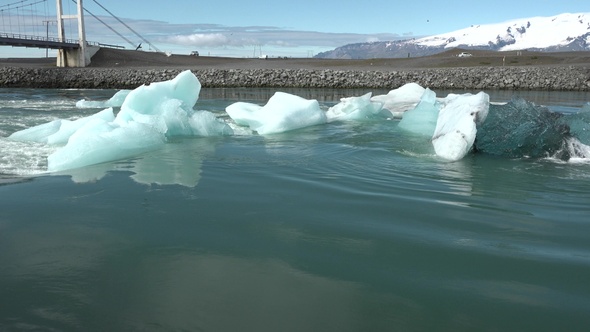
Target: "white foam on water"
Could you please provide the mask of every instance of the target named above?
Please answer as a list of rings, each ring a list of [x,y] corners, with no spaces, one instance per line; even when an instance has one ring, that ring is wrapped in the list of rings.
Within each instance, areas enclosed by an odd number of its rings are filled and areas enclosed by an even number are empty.
[[[57,149],[42,143],[34,142],[24,142],[11,140],[4,138],[0,138],[0,174],[5,174],[23,176],[39,175],[47,172],[47,156]]]

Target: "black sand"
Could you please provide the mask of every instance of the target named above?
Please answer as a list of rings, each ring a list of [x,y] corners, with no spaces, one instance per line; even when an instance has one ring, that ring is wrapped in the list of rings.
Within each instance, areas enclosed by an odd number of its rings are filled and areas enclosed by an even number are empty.
[[[521,56],[514,52],[471,51],[472,57],[460,58],[455,55],[463,51],[458,49],[431,56],[414,58],[346,60],[303,58],[273,58],[265,59],[216,57],[180,55],[167,56],[161,53],[110,49],[101,49],[92,59],[91,66],[84,68],[55,68],[55,58],[27,59],[0,59],[0,87],[63,88],[133,88],[143,84],[172,78],[182,70],[193,70],[205,87],[314,87],[337,88],[395,88],[409,82],[415,82],[431,88],[475,89],[569,90],[578,91],[590,91],[590,52],[562,52],[558,53],[522,52]]]

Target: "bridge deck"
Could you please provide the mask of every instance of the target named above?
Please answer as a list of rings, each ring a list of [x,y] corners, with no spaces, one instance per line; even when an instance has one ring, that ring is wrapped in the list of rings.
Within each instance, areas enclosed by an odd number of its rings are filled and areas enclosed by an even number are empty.
[[[61,41],[57,38],[49,37],[50,38],[42,37],[25,35],[17,34],[12,34],[0,33],[0,45],[11,46],[34,47],[40,48],[63,49],[76,49],[80,47],[78,40],[66,39],[65,41]],[[87,43],[90,45],[99,44],[95,43]]]

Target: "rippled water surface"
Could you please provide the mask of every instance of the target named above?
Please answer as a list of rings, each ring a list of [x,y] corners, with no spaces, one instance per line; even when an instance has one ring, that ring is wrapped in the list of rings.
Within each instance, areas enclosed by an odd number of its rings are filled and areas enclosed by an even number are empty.
[[[396,130],[397,122],[333,123],[265,137],[256,135],[226,137],[177,139],[158,150],[132,158],[57,174],[45,174],[46,157],[54,148],[36,144],[16,143],[6,139],[12,132],[59,118],[75,119],[98,111],[75,109],[77,99],[108,99],[115,91],[69,90],[3,90],[0,105],[0,330],[50,331],[181,331],[485,331],[489,330],[586,331],[590,321],[590,163],[538,159],[506,158],[474,153],[455,163],[441,162],[427,148]],[[208,110],[224,118],[224,107],[236,101],[264,103],[274,91],[245,89],[203,90],[196,108]],[[576,112],[590,97],[579,93],[520,92],[519,96],[559,112]],[[363,92],[335,90],[297,90],[292,92],[330,106],[343,97]],[[490,93],[492,101],[509,101],[515,93]]]

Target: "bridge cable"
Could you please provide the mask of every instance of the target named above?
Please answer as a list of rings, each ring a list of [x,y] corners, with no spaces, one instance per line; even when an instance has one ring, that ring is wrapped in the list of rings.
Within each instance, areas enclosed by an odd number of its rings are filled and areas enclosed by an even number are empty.
[[[157,47],[152,44],[146,39],[134,30],[111,12],[96,0],[93,0],[94,2],[107,12],[114,18],[126,27],[137,36],[146,43],[158,52],[162,52]]]
[[[134,48],[137,46],[130,40],[118,32],[113,28],[106,23],[87,9],[85,8],[83,8],[85,12],[89,14],[94,18],[120,37],[126,41]],[[77,3],[75,0],[72,0],[72,2]]]
[[[3,5],[0,5],[0,12],[2,16],[2,23],[3,31],[7,32],[7,23],[11,34],[14,34],[13,27],[13,18],[16,16],[16,24],[19,34],[27,34],[28,27],[31,27],[35,35],[37,32],[35,22],[35,15],[38,11],[38,4],[43,3],[47,4],[47,0],[22,0]],[[29,10],[31,15],[31,21],[29,25],[28,21],[27,10]],[[16,15],[12,15],[15,10]],[[8,14],[5,16],[5,12]]]
[[[6,31],[6,30],[4,18],[4,10],[2,9],[1,8],[0,13],[2,17],[2,19],[3,31],[7,32]]]
[[[37,25],[35,24],[36,20],[36,18],[34,14],[35,13],[37,12],[36,8],[36,6],[34,10],[33,5],[34,4],[30,4],[31,24],[33,28],[33,32],[34,36],[37,36]]]

